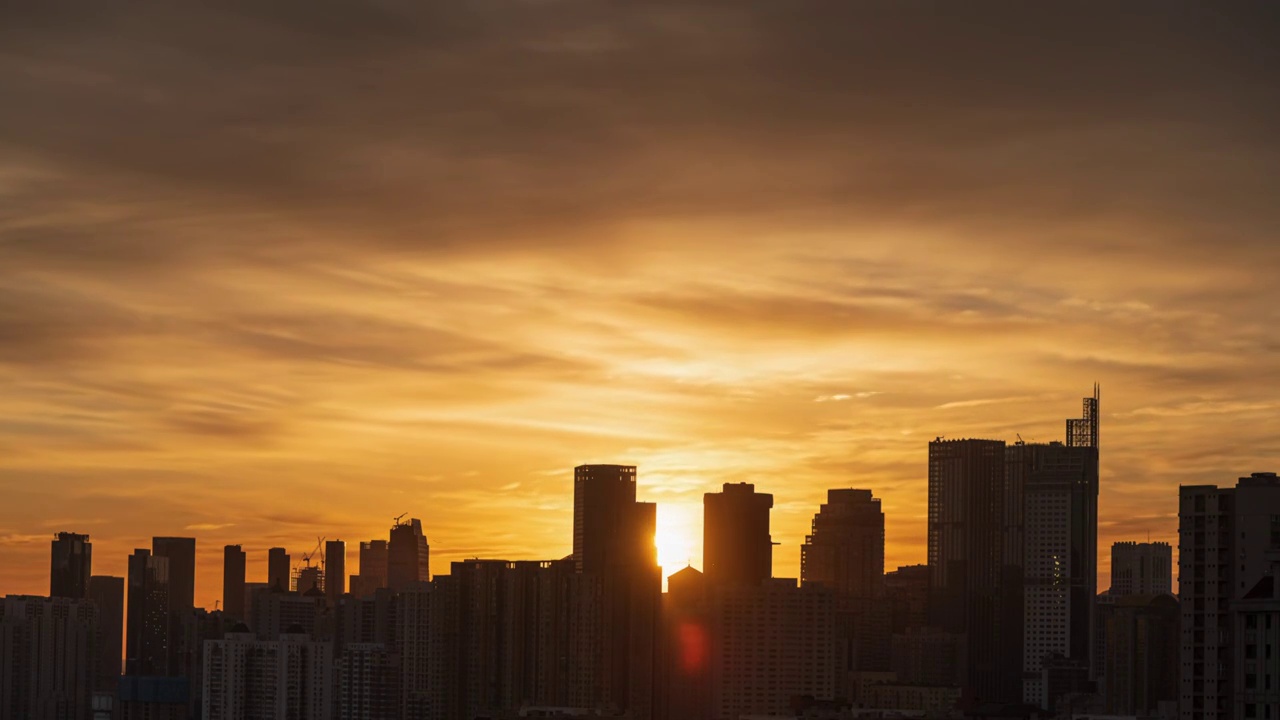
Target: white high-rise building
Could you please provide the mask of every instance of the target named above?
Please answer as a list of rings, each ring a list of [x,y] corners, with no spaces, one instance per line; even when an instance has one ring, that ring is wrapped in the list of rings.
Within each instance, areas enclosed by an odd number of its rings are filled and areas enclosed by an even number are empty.
[[[206,720],[230,720],[248,717],[282,720],[331,720],[333,712],[332,644],[317,641],[302,633],[284,633],[278,640],[261,641],[241,626],[221,640],[206,641],[204,651],[202,717]]]

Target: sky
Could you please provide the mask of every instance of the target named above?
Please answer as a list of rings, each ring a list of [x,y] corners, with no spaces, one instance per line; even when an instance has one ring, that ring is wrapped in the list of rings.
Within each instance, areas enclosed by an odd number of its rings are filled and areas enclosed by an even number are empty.
[[[560,558],[571,551],[572,466],[589,462],[637,464],[640,499],[658,502],[660,558],[668,573],[701,561],[701,494],[744,480],[774,495],[775,574],[797,576],[800,543],[828,487],[870,488],[884,503],[888,567],[925,562],[927,442],[938,436],[1054,441],[1097,381],[1102,387],[1099,587],[1104,589],[1112,540],[1176,540],[1176,488],[1280,469],[1280,345],[1275,280],[1280,264],[1280,11],[1275,4],[934,2],[461,0],[446,3],[282,1],[206,4],[46,3],[0,10],[0,593],[47,593],[49,541],[57,530],[91,534],[95,573],[124,575],[128,553],[162,534],[198,537],[197,603],[220,598],[222,545],[243,544],[252,581],[264,579],[267,547],[286,546],[297,560],[323,537],[355,543],[382,536],[401,512],[424,520],[436,574],[457,558]]]

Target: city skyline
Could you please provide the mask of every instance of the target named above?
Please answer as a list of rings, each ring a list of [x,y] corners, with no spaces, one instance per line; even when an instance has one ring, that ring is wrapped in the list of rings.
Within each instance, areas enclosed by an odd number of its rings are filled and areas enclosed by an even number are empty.
[[[430,525],[415,517],[403,524],[400,520],[411,513],[405,513],[391,520],[392,525],[381,534],[375,533],[364,538],[356,538],[352,540],[319,537],[315,548],[311,554],[317,556],[314,564],[306,560],[307,554],[300,551],[292,552],[289,548],[277,547],[255,549],[253,545],[244,543],[240,538],[224,547],[209,548],[196,537],[195,557],[208,556],[215,548],[217,552],[215,574],[208,568],[196,568],[196,577],[204,581],[196,583],[197,600],[196,605],[212,609],[223,597],[222,583],[225,569],[225,560],[232,548],[241,554],[236,564],[243,567],[246,583],[268,583],[274,572],[283,578],[291,578],[294,571],[306,565],[320,567],[322,560],[328,560],[328,546],[338,543],[347,543],[350,547],[342,556],[346,561],[343,568],[350,568],[353,576],[361,572],[360,547],[371,538],[375,541],[385,543],[398,532],[402,531],[412,537],[415,532],[422,545],[421,550],[413,550],[407,545],[403,547],[406,552],[427,554],[427,545],[430,541]],[[768,572],[774,577],[802,577],[800,556],[805,545],[811,541],[807,534],[794,548],[797,556],[794,563],[779,562],[776,555],[789,555],[786,542],[775,541],[769,554],[775,556]],[[617,464],[589,464],[575,465],[574,474],[593,472],[623,473],[618,477],[631,484],[630,495],[643,497],[644,481],[636,482],[639,474],[637,466]],[[670,554],[664,557],[664,545],[661,525],[653,537],[658,556],[658,562],[662,569],[664,586],[667,577],[685,566],[694,567],[705,572],[701,556],[702,542],[698,543],[699,554],[696,558],[691,554],[685,559],[672,562]],[[1112,561],[1111,548],[1113,543],[1132,543],[1132,539],[1103,540],[1100,536],[1097,546],[1094,576],[1098,579],[1097,589],[1105,589],[1111,585]],[[499,558],[505,560],[547,560],[573,556],[571,535],[570,552],[562,554],[547,553],[539,554],[535,552],[521,555],[503,556],[470,555],[462,557],[446,548],[437,547],[437,552],[448,559],[449,563],[463,559]],[[1027,445],[1021,433],[1015,433],[1016,442],[1007,442],[1010,451],[1039,448],[1050,450],[1055,446],[1062,446],[1071,442],[1073,428],[1079,424],[1079,420],[1067,418],[1065,434],[1061,430],[1057,437],[1046,439],[1044,445]],[[711,499],[720,500],[723,496],[721,492],[758,492],[749,485],[737,484],[727,484],[722,488],[707,491],[699,508],[699,515]],[[1085,416],[1095,415],[1100,419],[1105,417],[1105,412],[1099,413],[1099,386],[1095,384],[1092,398],[1085,397]],[[885,568],[900,567],[921,564],[928,559],[923,556],[900,561],[886,553],[884,563]],[[1100,422],[1089,425],[1091,436],[1088,443],[1098,443]],[[61,531],[54,536],[60,541],[55,543],[54,548],[60,547],[62,538],[77,538],[81,536]],[[768,498],[766,508],[773,508],[773,499],[765,486],[757,491],[765,494],[754,497]],[[696,528],[700,540],[704,539],[701,534],[706,531],[704,520],[698,520]],[[1005,441],[969,439],[970,442],[1005,445]],[[832,491],[845,491],[844,487],[824,489],[823,500],[827,500]],[[152,536],[155,541],[182,542],[182,538],[171,538]],[[932,457],[933,447],[943,442],[943,435],[929,444],[929,456]],[[98,566],[94,573],[99,575],[110,575],[114,573]],[[885,526],[892,525],[892,513],[885,512]],[[662,517],[662,505],[658,502],[655,509],[658,517]],[[927,479],[922,488],[923,492],[929,493],[929,484]],[[273,556],[279,561],[279,566],[273,570],[272,561]],[[875,493],[874,489],[859,489],[858,492]],[[890,537],[886,531],[885,546],[890,546]],[[820,501],[810,512],[826,505]],[[29,594],[19,590],[7,590],[16,594]],[[198,599],[207,595],[208,601],[202,604]],[[584,517],[591,516],[584,505]],[[616,526],[615,521],[600,528]],[[202,563],[197,561],[198,566],[208,565],[208,560]],[[433,568],[429,571],[433,576],[438,571]],[[321,549],[326,551],[324,555],[318,554]],[[766,509],[766,517],[773,514]],[[100,549],[98,558],[104,558]],[[1099,457],[1099,453],[1095,451],[1094,458]],[[385,576],[380,582],[388,582]],[[1176,548],[1176,533],[1173,540]],[[320,532],[324,528],[313,528]],[[387,572],[385,568],[376,572]],[[344,571],[343,582],[347,579]],[[1105,482],[1100,485],[1105,490]],[[877,498],[877,508],[881,501]],[[949,440],[959,440],[953,437]],[[845,486],[851,489],[855,486]]]

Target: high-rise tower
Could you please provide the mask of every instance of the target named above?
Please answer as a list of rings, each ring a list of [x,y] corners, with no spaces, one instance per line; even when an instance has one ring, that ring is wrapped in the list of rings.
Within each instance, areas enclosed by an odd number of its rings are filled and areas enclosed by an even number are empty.
[[[1166,542],[1115,542],[1111,550],[1111,586],[1108,594],[1120,596],[1168,594],[1172,592],[1172,547]]]
[[[1237,636],[1232,609],[1270,572],[1280,553],[1280,477],[1273,473],[1257,473],[1240,479],[1235,487],[1180,486],[1178,598],[1181,606],[1181,628],[1180,717],[1184,720],[1220,720],[1249,717],[1246,698],[1248,688],[1236,687],[1238,668],[1233,658],[1242,657],[1243,638]]]
[[[583,675],[578,685],[589,690],[592,697],[581,696],[576,699],[588,705],[610,705],[627,711],[633,718],[642,719],[652,716],[654,655],[661,582],[655,549],[656,505],[636,501],[636,467],[619,465],[583,465],[574,469],[574,568],[581,577],[580,587],[599,586],[599,599],[583,602],[587,617],[599,618],[595,637],[584,637],[584,647],[590,647],[592,669]]]
[[[246,555],[240,545],[226,545],[224,549],[223,590],[222,610],[227,617],[242,621],[246,619],[245,608]]]
[[[855,489],[830,489],[826,501],[812,520],[811,533],[801,547],[801,579],[803,584],[821,584],[835,591],[838,597],[879,597],[883,595],[884,582],[885,522],[880,500],[873,497],[872,491]]]
[[[87,597],[89,579],[91,575],[91,556],[92,546],[87,535],[64,532],[60,532],[52,542],[51,553],[50,596],[83,599]]]
[[[879,499],[874,498],[870,490],[848,489],[828,490],[828,499],[813,518],[812,531],[801,548],[801,580],[803,586],[822,586],[832,591],[835,603],[837,653],[842,663],[841,672],[888,670],[890,661],[892,606],[885,601],[884,562],[884,517]]]
[[[268,587],[272,590],[287,591],[291,590],[290,573],[291,559],[285,548],[278,547],[268,549]]]
[[[1009,567],[1021,561],[1004,552],[1008,524],[1021,499],[1006,486],[1004,441],[974,439],[938,440],[929,443],[928,553],[931,622],[949,632],[967,634],[965,676],[958,679],[962,687],[979,702],[1016,702],[1020,697],[1020,654],[1017,650],[1022,628],[1016,614],[1011,619],[1007,611],[1020,606],[1020,576]]]
[[[331,606],[335,606],[338,600],[346,591],[346,576],[345,572],[346,546],[343,540],[328,540],[325,545],[325,592]]]
[[[138,549],[129,557],[126,639],[126,675],[165,676],[171,674],[170,655],[169,591],[169,560],[165,557],[152,555],[148,549]]]
[[[754,485],[746,483],[725,483],[721,493],[705,493],[704,498],[704,571],[707,582],[713,585],[729,584],[757,585],[772,576],[772,541],[770,533],[770,511],[773,506],[773,495],[756,492]]]
[[[398,522],[391,528],[387,560],[387,586],[394,590],[403,590],[410,589],[420,583],[429,581],[429,546],[419,519],[413,518],[406,522]]]

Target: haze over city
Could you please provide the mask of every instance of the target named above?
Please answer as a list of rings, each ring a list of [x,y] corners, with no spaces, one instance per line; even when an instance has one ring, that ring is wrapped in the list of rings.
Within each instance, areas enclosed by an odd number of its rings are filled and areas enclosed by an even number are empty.
[[[0,590],[45,594],[52,533],[70,529],[93,537],[95,573],[124,576],[127,555],[157,536],[197,537],[196,604],[212,608],[220,596],[223,545],[244,544],[250,576],[264,576],[267,547],[308,552],[319,535],[355,541],[384,536],[395,515],[421,518],[436,574],[463,557],[556,558],[571,552],[573,466],[596,463],[637,465],[639,500],[657,502],[657,546],[665,574],[702,562],[702,494],[742,481],[773,494],[774,575],[799,576],[799,546],[829,488],[869,488],[884,506],[887,568],[925,562],[928,442],[939,436],[1055,441],[1095,381],[1103,386],[1098,543],[1149,538],[1176,544],[1178,484],[1222,484],[1276,466],[1280,436],[1274,269],[1280,267],[1276,8],[1196,7],[1194,3],[917,5],[870,3],[661,2],[624,6],[570,1],[493,3],[229,3],[217,7],[39,6],[0,9],[0,489]]]

